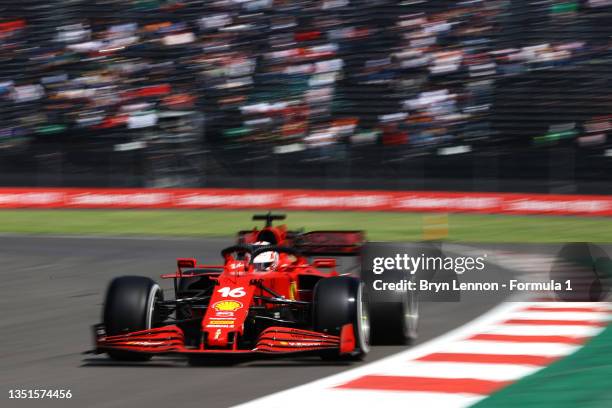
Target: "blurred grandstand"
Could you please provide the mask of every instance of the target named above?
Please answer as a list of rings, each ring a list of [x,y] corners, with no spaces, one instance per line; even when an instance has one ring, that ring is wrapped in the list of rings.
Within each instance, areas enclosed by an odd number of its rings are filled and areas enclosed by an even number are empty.
[[[437,1],[361,0],[42,0],[0,1],[0,185],[46,186],[191,186],[357,188],[612,193],[608,177],[612,169],[612,71],[612,0],[571,1],[545,0]]]

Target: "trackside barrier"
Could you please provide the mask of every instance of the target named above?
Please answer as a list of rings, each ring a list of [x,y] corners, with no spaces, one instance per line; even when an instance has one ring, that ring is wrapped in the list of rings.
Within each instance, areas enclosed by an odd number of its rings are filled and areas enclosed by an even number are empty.
[[[460,212],[477,213],[575,215],[612,216],[612,196],[554,195],[537,194],[469,193],[404,191],[312,190],[203,189],[104,189],[82,188],[0,188],[0,208],[132,208],[203,209],[207,208],[230,209],[253,208],[299,210],[330,210],[422,212]]]

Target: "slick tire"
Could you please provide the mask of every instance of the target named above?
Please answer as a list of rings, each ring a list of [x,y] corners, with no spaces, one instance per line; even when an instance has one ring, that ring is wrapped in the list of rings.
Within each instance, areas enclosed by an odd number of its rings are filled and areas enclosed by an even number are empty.
[[[404,297],[402,301],[384,302],[375,303],[370,305],[370,313],[372,328],[372,340],[373,344],[388,345],[404,345],[412,343],[417,338],[418,316],[418,302],[417,298],[418,294],[416,293],[404,293]]]
[[[410,290],[406,288],[402,290],[376,290],[376,281],[392,283],[405,282],[411,281],[415,283],[422,279],[429,280],[433,279],[436,273],[435,271],[416,270],[412,273],[406,270],[393,268],[385,270],[383,274],[379,271],[375,273],[373,267],[375,258],[387,257],[396,254],[406,254],[412,256],[440,256],[440,250],[433,245],[422,243],[410,244],[394,244],[371,242],[362,247],[362,261],[361,278],[364,283],[369,299],[371,334],[371,344],[384,345],[404,345],[409,344],[417,337],[419,314],[419,304],[420,294],[418,290]]]
[[[158,285],[151,278],[136,276],[126,276],[116,278],[112,281],[107,290],[105,300],[103,316],[103,321],[107,335],[116,335],[129,332],[149,329],[155,326],[160,320],[158,312],[155,307],[156,300],[163,300],[163,293]],[[151,359],[150,355],[140,353],[121,351],[108,351],[108,355],[115,360],[128,361],[145,361]]]
[[[314,288],[313,305],[313,330],[339,336],[341,329],[345,324],[353,324],[356,347],[353,353],[347,356],[340,355],[337,350],[323,351],[320,356],[326,360],[330,359],[334,360],[347,358],[352,359],[362,359],[369,351],[370,324],[368,303],[363,288],[363,284],[358,278],[344,276],[321,279]]]

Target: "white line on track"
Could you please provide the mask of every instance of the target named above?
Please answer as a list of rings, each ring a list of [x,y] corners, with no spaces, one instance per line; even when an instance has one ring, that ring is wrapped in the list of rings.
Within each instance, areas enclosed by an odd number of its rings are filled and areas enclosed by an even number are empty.
[[[566,355],[573,352],[579,347],[574,345],[547,343],[520,343],[497,341],[464,340],[451,343],[445,346],[444,352],[453,353],[487,354],[518,355],[558,356]]]
[[[245,404],[244,407],[252,407],[285,408],[289,406],[297,408],[309,408],[354,407],[415,408],[427,407],[436,408],[460,408],[472,405],[485,397],[468,394],[447,394],[423,392],[397,392],[391,391],[379,392],[364,390],[347,390],[338,389],[334,390],[325,390],[317,391],[319,399],[325,403],[320,404],[313,404],[313,398],[302,398],[298,394],[293,396],[287,395],[283,402],[276,400],[269,406],[263,401],[265,397],[250,404]]]
[[[602,321],[612,320],[612,314],[605,312],[552,312],[545,311],[541,312],[537,311],[519,311],[508,316],[508,319],[525,319],[548,320],[579,320]]]
[[[483,330],[483,333],[493,334],[516,335],[534,336],[547,335],[554,335],[580,337],[594,336],[603,330],[603,327],[581,326],[564,326],[548,325],[544,326],[512,324],[513,325],[506,325],[492,326]]]
[[[485,371],[488,380],[502,381],[515,380],[536,371],[538,367],[527,365],[501,364],[493,364],[432,362],[418,361],[406,363],[402,361],[387,367],[383,372],[373,374],[380,374],[398,376],[433,377],[434,378],[478,378],[482,376]]]

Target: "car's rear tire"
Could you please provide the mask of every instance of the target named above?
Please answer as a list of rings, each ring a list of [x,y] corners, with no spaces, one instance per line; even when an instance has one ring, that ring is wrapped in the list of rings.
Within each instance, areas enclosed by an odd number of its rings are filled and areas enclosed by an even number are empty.
[[[403,345],[410,344],[417,336],[419,313],[419,300],[421,296],[418,289],[418,283],[422,280],[429,281],[436,275],[436,271],[422,268],[409,271],[395,268],[384,268],[375,272],[373,268],[376,261],[388,257],[394,257],[396,253],[416,257],[440,257],[440,251],[434,244],[420,243],[410,245],[369,242],[361,249],[361,278],[365,284],[365,288],[369,297],[371,333],[371,344],[384,345]],[[383,288],[381,283],[391,283],[396,284],[397,289],[391,290]],[[400,287],[397,283],[406,283],[405,287]],[[409,290],[407,282],[411,282]]]
[[[103,316],[103,320],[106,332],[109,336],[153,328],[160,320],[159,311],[155,308],[156,300],[163,300],[163,293],[158,285],[151,278],[136,276],[126,276],[113,279],[106,292]],[[110,350],[106,353],[113,359],[127,361],[145,361],[151,358],[151,355],[134,352]]]
[[[326,350],[321,353],[321,357],[325,359],[337,359],[347,357],[355,359],[362,359],[369,351],[369,338],[370,328],[369,309],[367,299],[363,289],[363,283],[357,278],[343,276],[322,279],[315,285],[313,299],[313,327],[315,331],[336,335],[340,335],[341,327],[347,324],[353,325],[356,346],[354,352],[347,356],[341,356],[337,350]]]
[[[397,344],[402,345],[412,343],[417,337],[419,312],[418,309],[418,292],[414,291],[408,291],[401,294],[402,298],[398,301],[378,302],[370,305],[370,310],[372,325],[372,340],[373,344],[386,344],[384,345]]]

